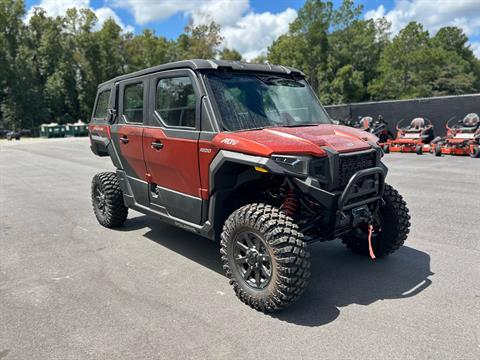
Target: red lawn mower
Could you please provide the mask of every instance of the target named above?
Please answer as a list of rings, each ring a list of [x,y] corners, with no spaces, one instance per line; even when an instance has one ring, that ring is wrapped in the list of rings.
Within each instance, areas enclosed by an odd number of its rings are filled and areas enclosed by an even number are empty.
[[[387,141],[394,138],[393,134],[386,128],[388,124],[380,114],[376,120],[369,116],[359,117],[359,121],[353,125],[355,127],[371,133],[378,137],[379,139],[378,143],[387,154],[388,152],[388,148]]]
[[[397,132],[397,136],[395,139],[387,141],[388,151],[395,152],[414,152],[420,155],[431,150],[430,142],[434,139],[433,126],[430,120],[420,117],[413,119],[409,125],[405,127],[401,127],[402,120],[399,121],[396,126]]]
[[[468,114],[462,119],[453,124],[453,118],[446,122],[447,137],[435,139],[432,143],[432,147],[434,147],[434,152],[436,156],[441,156],[442,154],[451,155],[469,155],[474,158],[480,158],[480,117],[475,113]]]

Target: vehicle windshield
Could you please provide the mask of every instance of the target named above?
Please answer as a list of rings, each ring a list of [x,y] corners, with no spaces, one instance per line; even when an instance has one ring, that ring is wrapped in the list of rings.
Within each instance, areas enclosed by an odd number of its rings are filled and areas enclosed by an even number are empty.
[[[225,130],[232,131],[258,129],[269,127],[290,127],[314,125],[331,123],[328,115],[322,107],[309,86],[305,80],[295,80],[291,78],[267,74],[209,74],[207,76],[222,119]]]

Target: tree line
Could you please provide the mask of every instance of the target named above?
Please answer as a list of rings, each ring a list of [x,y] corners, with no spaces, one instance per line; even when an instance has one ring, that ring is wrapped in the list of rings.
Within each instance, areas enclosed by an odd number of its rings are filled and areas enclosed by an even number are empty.
[[[222,39],[219,25],[213,22],[205,25],[188,25],[178,39],[168,39],[148,29],[137,35],[123,32],[121,27],[111,18],[100,26],[94,13],[88,9],[69,9],[64,16],[49,17],[42,8],[36,8],[27,23],[25,19],[25,5],[23,0],[0,0],[0,128],[33,128],[45,122],[54,121],[64,123],[79,119],[88,120],[94,101],[98,84],[116,76],[167,62],[193,58],[242,60],[241,54],[233,49],[219,49]],[[252,61],[273,63],[296,67],[304,72],[323,104],[420,97],[480,92],[480,63],[468,45],[468,38],[458,27],[443,27],[433,37],[418,23],[412,22],[392,38],[390,32],[390,25],[386,19],[366,20],[361,18],[362,9],[350,0],[346,0],[336,9],[330,1],[307,0],[290,26],[289,31],[272,43],[267,52]]]

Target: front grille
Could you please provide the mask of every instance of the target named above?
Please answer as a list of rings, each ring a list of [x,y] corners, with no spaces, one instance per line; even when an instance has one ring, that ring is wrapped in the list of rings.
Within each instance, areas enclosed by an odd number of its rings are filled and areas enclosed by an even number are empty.
[[[361,170],[371,168],[376,166],[376,151],[366,153],[348,154],[340,156],[340,164],[339,185],[342,187],[346,186],[351,177],[357,172]]]

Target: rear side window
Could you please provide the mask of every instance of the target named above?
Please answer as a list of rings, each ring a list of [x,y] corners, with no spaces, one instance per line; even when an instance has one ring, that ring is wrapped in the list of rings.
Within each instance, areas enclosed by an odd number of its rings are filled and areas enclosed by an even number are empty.
[[[109,100],[110,94],[110,90],[111,89],[100,92],[98,96],[96,107],[94,114],[94,118],[99,119],[104,119],[107,117]]]
[[[196,98],[190,77],[186,76],[176,77],[161,79],[157,82],[156,99],[156,110],[166,125],[170,126],[195,128],[195,114]]]
[[[137,83],[133,84],[126,85],[124,89],[123,104],[123,114],[125,117],[126,121],[130,122],[143,123],[143,97],[144,93],[143,88],[143,83]]]

